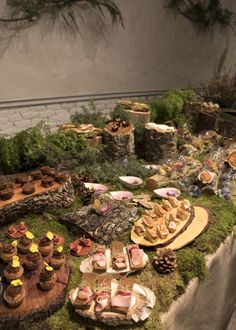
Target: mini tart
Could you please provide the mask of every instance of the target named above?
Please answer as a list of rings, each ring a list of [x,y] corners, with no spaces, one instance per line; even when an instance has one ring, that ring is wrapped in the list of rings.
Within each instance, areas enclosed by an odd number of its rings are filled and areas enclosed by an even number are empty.
[[[54,244],[53,245],[53,240],[48,239],[46,236],[45,236],[41,238],[38,245],[39,251],[43,257],[45,257],[49,255],[53,250]]]
[[[41,254],[38,252],[33,252],[29,251],[26,256],[25,259],[24,266],[26,270],[30,271],[34,271],[38,269],[40,264],[42,260]]]
[[[27,238],[25,235],[21,237],[18,243],[18,248],[20,252],[20,253],[25,254],[29,251],[30,246],[32,245],[33,239]]]
[[[59,248],[56,248],[53,253],[50,259],[50,265],[55,269],[59,269],[64,265],[65,261],[65,254],[64,254],[62,249],[61,252]]]
[[[13,286],[11,283],[7,288],[5,292],[3,297],[5,302],[12,308],[16,308],[17,307],[23,302],[24,296],[24,290],[22,286]]]
[[[4,275],[8,282],[12,282],[10,281],[18,279],[22,278],[24,271],[23,267],[21,265],[18,267],[14,267],[9,263],[5,269],[4,270]]]
[[[23,185],[22,190],[22,194],[26,195],[30,195],[34,193],[35,191],[35,187],[33,183],[27,183]]]
[[[17,255],[17,247],[12,245],[13,244],[11,244],[6,243],[2,245],[1,252],[0,251],[1,258],[4,263],[9,263],[12,259],[13,257]]]
[[[213,180],[215,176],[215,174],[209,171],[205,171],[207,170],[201,172],[201,174],[200,172],[198,176],[198,180],[202,182],[204,184],[210,184]]]
[[[55,274],[54,270],[50,271],[45,268],[43,268],[45,269],[41,272],[39,280],[39,286],[41,290],[45,291],[49,291],[55,286],[57,278],[56,273]]]

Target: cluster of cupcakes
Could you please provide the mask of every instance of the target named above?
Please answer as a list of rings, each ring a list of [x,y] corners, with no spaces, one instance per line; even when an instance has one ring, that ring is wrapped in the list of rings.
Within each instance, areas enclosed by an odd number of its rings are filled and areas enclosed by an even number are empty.
[[[55,286],[57,279],[57,275],[55,271],[61,268],[65,263],[65,255],[63,252],[63,246],[57,244],[64,241],[60,235],[55,235],[50,231],[41,237],[37,245],[34,241],[34,235],[27,229],[19,240],[15,240],[11,243],[2,243],[0,251],[0,256],[2,260],[6,265],[3,272],[6,280],[9,284],[4,293],[4,300],[11,308],[18,307],[23,302],[25,294],[24,285],[24,272],[26,271],[30,272],[40,270],[44,261],[44,266],[39,275],[38,282],[39,288],[44,291],[49,291]],[[47,264],[43,258],[47,258],[48,262]],[[55,244],[53,243],[55,238]]]

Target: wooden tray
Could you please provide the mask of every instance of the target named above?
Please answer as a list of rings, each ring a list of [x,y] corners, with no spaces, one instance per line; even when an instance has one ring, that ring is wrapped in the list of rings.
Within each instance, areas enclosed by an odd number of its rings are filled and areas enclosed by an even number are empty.
[[[157,238],[155,242],[152,243],[148,241],[143,237],[136,234],[133,227],[131,231],[131,240],[136,243],[140,245],[145,246],[151,247],[152,246],[163,245],[168,243],[172,240],[184,230],[191,222],[194,216],[194,214],[195,208],[191,207],[191,212],[190,210],[189,218],[186,220],[184,220],[177,224],[177,228],[175,232],[174,233],[170,233],[166,239]],[[167,214],[173,214],[177,213],[177,208],[173,209]],[[142,219],[142,218],[136,222],[137,223],[141,223]]]
[[[170,248],[172,250],[177,250],[189,244],[190,243],[203,232],[206,227],[208,226],[210,218],[210,210],[204,207],[196,206],[194,207],[195,211],[195,215],[192,222],[185,231],[176,238],[173,242],[166,246],[166,248]]]

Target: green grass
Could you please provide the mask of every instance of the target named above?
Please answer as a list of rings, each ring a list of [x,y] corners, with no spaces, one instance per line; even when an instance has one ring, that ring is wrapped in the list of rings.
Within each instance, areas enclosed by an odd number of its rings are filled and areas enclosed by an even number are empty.
[[[221,243],[231,232],[236,223],[236,204],[230,203],[216,197],[210,197],[202,196],[196,199],[191,199],[191,202],[196,205],[204,205],[211,209],[212,215],[209,227],[204,233],[191,244],[177,252],[178,271],[167,275],[160,275],[152,268],[151,262],[143,271],[131,276],[147,286],[155,292],[157,299],[156,304],[150,317],[146,322],[132,326],[126,327],[119,327],[119,329],[142,329],[147,330],[162,329],[160,318],[160,313],[167,311],[174,300],[184,292],[189,281],[195,277],[203,278],[207,275],[207,271],[204,258],[207,254],[215,252]],[[46,320],[35,324],[22,323],[21,329],[40,330],[40,329],[47,330],[47,329],[56,330],[62,329],[67,330],[90,329],[98,330],[101,329],[110,329],[110,328],[97,323],[85,320],[76,315],[73,308],[67,298],[63,308],[52,316]],[[76,233],[70,230],[65,225],[58,223],[58,217],[63,214],[78,208],[82,205],[81,200],[78,198],[75,203],[69,210],[57,209],[52,209],[40,215],[29,215],[26,219],[27,223],[36,237],[40,237],[44,233],[49,230],[60,234],[65,237],[65,246],[76,238]],[[68,289],[69,290],[78,286],[80,282],[81,276],[79,269],[80,263],[84,259],[71,256],[69,260],[71,268],[71,274]],[[151,249],[146,251],[149,256],[150,262],[155,254],[155,249]],[[124,233],[122,240],[129,243],[129,233]],[[235,183],[235,193],[236,191],[236,181]],[[144,192],[140,190],[136,193]],[[67,247],[64,251],[68,252]]]

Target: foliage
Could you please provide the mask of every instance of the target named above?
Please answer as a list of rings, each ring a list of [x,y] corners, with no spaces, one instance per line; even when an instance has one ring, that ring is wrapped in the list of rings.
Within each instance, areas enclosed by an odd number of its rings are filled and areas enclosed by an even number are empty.
[[[160,98],[151,103],[151,121],[158,123],[163,123],[167,121],[172,121],[176,126],[180,126],[187,122],[186,118],[183,111],[185,102],[195,100],[196,96],[195,92],[191,90],[174,90],[166,93]]]
[[[184,281],[186,284],[192,279],[197,276],[197,277],[202,278],[206,275],[206,267],[204,257],[201,253],[197,251],[190,248],[186,248],[177,252],[177,261],[178,269],[182,276]]]
[[[199,91],[200,95],[204,101],[212,101],[213,103],[217,103],[219,104],[221,108],[230,108],[234,106],[235,105],[236,95],[236,76],[235,74],[232,78],[231,76],[227,74],[221,75],[223,76],[218,75],[214,76],[210,81],[202,85],[202,88],[200,92]]]
[[[92,124],[96,127],[99,128],[103,128],[106,124],[106,119],[104,115],[103,115],[97,110],[95,102],[92,100],[91,100],[88,105],[88,107],[84,106],[82,106],[82,112],[83,113],[77,112],[71,116],[71,121],[76,124]]]
[[[189,0],[166,0],[167,7],[173,10],[177,13],[190,20],[194,24],[198,27],[198,29],[202,31],[206,31],[212,28],[218,24],[221,28],[231,27],[235,24],[234,19],[234,13],[224,5],[223,6],[222,0],[199,0],[195,1]]]
[[[42,164],[53,165],[58,165],[61,161],[71,159],[77,156],[80,151],[87,147],[83,138],[78,136],[75,132],[71,131],[68,132],[60,131],[53,133],[49,133],[42,124],[41,124],[18,133],[13,138],[5,138],[3,136],[0,140],[0,158],[1,156],[0,171],[1,174],[9,174],[29,170]]]
[[[114,122],[117,119],[115,118],[120,118],[121,121],[126,120],[130,121],[130,117],[128,113],[126,112],[124,107],[120,104],[118,104],[111,113],[111,117]]]
[[[26,26],[31,25],[37,22],[45,16],[49,17],[53,22],[61,17],[69,28],[73,28],[79,30],[77,19],[77,12],[83,9],[85,5],[89,6],[91,9],[95,10],[104,18],[106,11],[110,16],[113,23],[119,23],[123,25],[123,20],[122,15],[119,8],[113,0],[63,0],[65,1],[57,0],[23,0],[7,0],[6,3],[5,13],[5,17],[0,17],[0,22],[3,23],[16,25],[17,28],[23,28]]]

